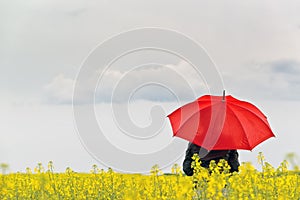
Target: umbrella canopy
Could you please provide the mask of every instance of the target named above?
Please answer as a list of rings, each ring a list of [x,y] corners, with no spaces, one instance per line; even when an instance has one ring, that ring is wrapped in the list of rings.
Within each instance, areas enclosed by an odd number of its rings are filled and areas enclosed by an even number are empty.
[[[193,102],[187,104],[179,108],[169,115],[168,116],[171,123],[173,135],[187,140],[208,150],[242,149],[251,150],[256,146],[265,140],[274,136],[266,117],[258,108],[251,103],[239,100],[231,96],[219,96],[205,95]]]

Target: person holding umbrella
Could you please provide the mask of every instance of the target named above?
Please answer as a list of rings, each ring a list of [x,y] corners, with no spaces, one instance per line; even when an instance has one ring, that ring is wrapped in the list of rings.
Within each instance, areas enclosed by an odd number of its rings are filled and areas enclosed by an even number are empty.
[[[202,167],[209,167],[210,160],[214,160],[217,162],[221,159],[227,160],[232,172],[237,171],[239,166],[238,155],[237,149],[246,150],[251,150],[259,144],[271,137],[275,137],[267,120],[267,117],[255,106],[248,102],[237,99],[229,95],[225,97],[225,91],[223,91],[223,96],[204,95],[196,100],[177,109],[175,111],[168,115],[173,131],[173,136],[177,136],[190,142],[188,147],[183,165],[183,169],[187,175],[192,175],[193,171],[191,167],[192,157],[195,153],[199,155]]]
[[[194,154],[198,154],[200,158],[201,164],[202,167],[209,168],[210,161],[214,160],[217,162],[222,159],[226,160],[228,163],[230,167],[230,172],[238,172],[238,168],[240,165],[238,158],[238,154],[237,150],[214,150],[208,151],[195,144],[190,142],[188,146],[183,164],[183,171],[184,171],[186,175],[191,176],[193,175],[193,168],[191,167],[193,160],[192,158]]]

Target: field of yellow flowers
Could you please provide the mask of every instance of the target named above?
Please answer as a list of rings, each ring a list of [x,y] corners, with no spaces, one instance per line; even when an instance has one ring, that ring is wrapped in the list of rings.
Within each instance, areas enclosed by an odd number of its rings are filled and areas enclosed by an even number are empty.
[[[99,169],[95,164],[92,168],[90,173],[77,173],[68,168],[66,169],[65,173],[55,173],[53,170],[53,164],[50,160],[46,171],[40,163],[33,172],[28,167],[25,173],[12,173],[4,175],[0,175],[0,200],[11,199],[93,199],[165,199],[169,200],[174,199],[277,199],[300,199],[300,174],[298,170],[288,170],[286,161],[282,162],[280,166],[276,169],[266,162],[261,154],[260,159],[262,167],[261,171],[256,170],[250,163],[243,163],[240,167],[239,173],[230,174],[228,165],[225,160],[218,163],[211,162],[210,169],[205,169],[200,167],[199,158],[194,155],[194,175],[190,177],[184,175],[177,164],[174,165],[170,174],[163,174],[157,165],[153,166],[149,175],[135,174],[127,174],[117,173],[110,169],[106,171]]]

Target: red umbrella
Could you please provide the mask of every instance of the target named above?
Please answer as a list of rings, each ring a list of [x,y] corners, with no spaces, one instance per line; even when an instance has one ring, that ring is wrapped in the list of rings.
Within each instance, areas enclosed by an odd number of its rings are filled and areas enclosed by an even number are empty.
[[[173,131],[173,135],[187,140],[204,148],[209,150],[242,149],[251,150],[256,146],[265,140],[271,137],[275,137],[272,131],[265,115],[255,106],[251,103],[239,100],[231,96],[225,96],[225,91],[222,96],[218,96],[206,95],[201,97],[195,101],[187,104],[179,108],[169,115],[168,115]]]

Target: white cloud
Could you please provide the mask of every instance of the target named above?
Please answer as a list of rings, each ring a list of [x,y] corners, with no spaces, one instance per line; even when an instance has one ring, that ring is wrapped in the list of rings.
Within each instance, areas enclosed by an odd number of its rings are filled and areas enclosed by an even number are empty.
[[[98,86],[96,90],[96,102],[124,102],[132,100],[138,100],[161,101],[161,102],[181,100],[186,101],[190,101],[203,94],[208,93],[209,85],[205,85],[205,83],[201,77],[188,63],[182,61],[175,65],[172,64],[159,66],[149,65],[137,68],[130,71],[125,71],[115,68],[106,71],[98,82]],[[300,96],[298,91],[300,91],[300,63],[293,60],[279,60],[265,63],[251,64],[232,73],[222,73],[227,93],[243,98],[250,99],[287,100],[299,100]],[[46,92],[47,102],[58,104],[72,103],[74,79],[66,78],[63,74],[59,74],[48,84],[44,88]],[[100,71],[98,71],[82,85],[78,89],[80,93],[80,102],[87,103],[87,94],[94,91],[96,86],[92,84],[98,80]]]
[[[176,98],[190,100],[200,93],[200,91],[204,91],[206,87],[201,77],[188,63],[182,61],[176,65],[151,66],[151,65],[142,67],[123,73],[114,69],[106,72],[100,82],[98,89],[98,101],[110,101],[111,97],[113,97],[113,101],[127,101],[129,97],[135,99],[139,99],[155,101],[174,101]]]
[[[192,100],[205,91],[207,87],[201,77],[188,63],[182,61],[176,65],[162,65],[158,66],[150,65],[140,67],[130,71],[122,71],[118,69],[107,70],[103,75],[99,81],[98,87],[96,91],[96,102],[110,102],[111,100],[115,102],[124,102],[130,100],[170,101],[174,101],[178,98],[181,100]],[[63,74],[59,74],[48,84],[44,88],[46,92],[46,97],[48,102],[63,104],[72,102],[74,79],[66,78]],[[86,94],[90,92],[94,93],[95,85],[92,85],[93,82],[97,82],[99,71],[94,73],[94,76],[88,78],[83,85],[81,85],[77,88],[80,93],[80,102],[87,102]]]
[[[52,81],[46,85],[44,87],[46,98],[48,102],[63,104],[72,102],[72,96],[73,92],[74,80],[69,78],[67,78],[62,74],[60,74],[58,75],[52,79]]]

